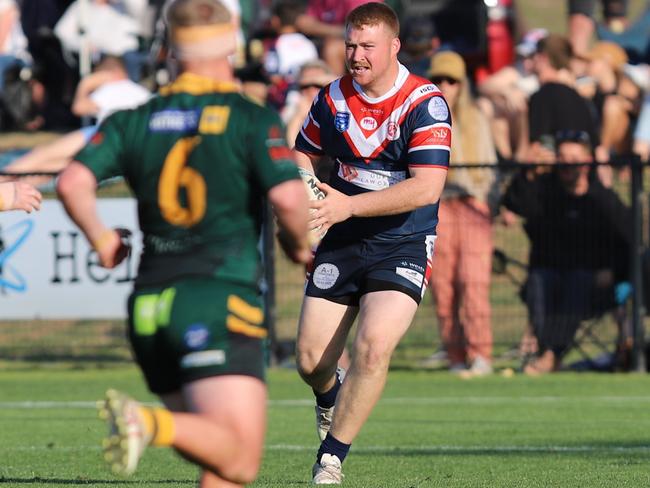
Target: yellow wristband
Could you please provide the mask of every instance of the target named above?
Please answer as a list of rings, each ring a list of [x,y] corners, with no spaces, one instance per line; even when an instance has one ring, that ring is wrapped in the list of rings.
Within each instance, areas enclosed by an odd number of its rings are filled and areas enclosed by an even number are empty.
[[[116,232],[114,229],[108,229],[101,233],[99,238],[92,243],[93,247],[95,251],[100,252],[102,248],[104,248],[111,240],[112,235]]]

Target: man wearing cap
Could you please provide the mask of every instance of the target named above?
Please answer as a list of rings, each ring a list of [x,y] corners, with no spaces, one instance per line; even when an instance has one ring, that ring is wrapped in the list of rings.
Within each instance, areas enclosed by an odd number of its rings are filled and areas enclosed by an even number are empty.
[[[307,242],[307,198],[277,115],[238,94],[228,56],[235,51],[235,34],[227,9],[217,0],[175,0],[169,7],[167,17],[173,50],[183,72],[175,82],[162,88],[156,98],[133,110],[114,113],[105,120],[94,137],[60,176],[57,190],[68,212],[92,244],[102,265],[108,268],[118,265],[129,251],[123,232],[106,228],[96,211],[96,181],[123,174],[136,196],[144,247],[135,284],[128,303],[130,343],[150,390],[158,395],[166,408],[147,407],[116,390],[109,390],[99,412],[109,423],[110,434],[105,443],[105,458],[116,473],[132,474],[146,446],[170,446],[202,468],[200,487],[235,486],[252,482],[259,468],[265,431],[266,389],[264,381],[264,342],[266,334],[258,287],[260,260],[257,248],[264,195],[268,196],[282,229],[280,240],[292,261],[304,263],[311,257]]]
[[[431,289],[435,302],[441,338],[448,358],[451,371],[467,378],[492,374],[492,342],[491,311],[489,296],[493,247],[492,216],[497,207],[495,187],[496,171],[476,168],[457,168],[449,174],[440,202],[439,238],[436,243],[436,265],[431,277]],[[454,122],[452,130],[453,144],[450,157],[451,164],[473,165],[497,164],[496,152],[488,121],[472,98],[463,58],[457,52],[443,51],[432,57],[429,78],[442,92],[449,105]]]

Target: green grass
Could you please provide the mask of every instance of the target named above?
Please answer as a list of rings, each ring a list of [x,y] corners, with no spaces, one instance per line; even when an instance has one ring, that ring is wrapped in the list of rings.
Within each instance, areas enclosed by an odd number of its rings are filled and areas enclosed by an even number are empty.
[[[650,485],[650,418],[648,414],[650,378],[644,375],[602,375],[563,373],[540,378],[498,376],[466,382],[443,373],[392,371],[383,397],[353,447],[345,466],[345,487],[634,487]],[[0,372],[0,485],[10,487],[86,486],[109,487],[136,486],[165,487],[195,486],[196,470],[168,449],[148,449],[136,476],[126,479],[113,477],[102,464],[99,445],[105,426],[97,420],[91,403],[109,386],[125,389],[142,399],[151,400],[134,367],[103,369]],[[271,370],[269,376],[270,393],[269,424],[264,463],[255,487],[300,487],[308,485],[310,468],[317,448],[310,393],[292,370]]]

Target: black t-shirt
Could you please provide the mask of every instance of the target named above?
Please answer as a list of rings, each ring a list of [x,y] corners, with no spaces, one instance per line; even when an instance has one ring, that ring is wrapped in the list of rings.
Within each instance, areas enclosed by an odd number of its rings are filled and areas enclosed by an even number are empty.
[[[530,97],[529,112],[530,142],[539,141],[541,135],[550,135],[555,136],[558,131],[567,130],[578,130],[585,131],[589,134],[594,148],[599,142],[597,125],[587,102],[572,88],[566,85],[557,83],[546,83]]]
[[[619,279],[625,279],[628,269],[628,259],[631,242],[632,219],[631,212],[611,189],[604,188],[596,177],[592,177],[586,194],[577,197],[566,192],[555,172],[540,175],[530,180],[524,171],[514,177],[505,193],[503,203],[507,208],[525,219],[524,227],[530,240],[530,268],[573,269],[584,269],[589,270],[612,269]]]

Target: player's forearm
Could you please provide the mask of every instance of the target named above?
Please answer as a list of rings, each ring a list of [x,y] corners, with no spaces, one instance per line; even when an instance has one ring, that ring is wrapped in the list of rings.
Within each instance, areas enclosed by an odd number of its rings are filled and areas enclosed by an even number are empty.
[[[383,190],[373,191],[350,197],[352,217],[373,217],[385,215],[394,215],[411,211],[424,206],[436,203],[439,199],[444,185],[444,176],[433,181],[410,178]]]
[[[308,215],[308,201],[304,186],[301,180],[291,180],[280,184],[273,188],[269,192],[269,200],[273,206],[274,211],[277,217],[279,225],[281,229],[285,247],[288,251],[294,253],[291,257],[298,261],[304,261],[308,256],[300,256],[300,254],[306,254],[309,250],[309,246],[307,238],[309,213]]]
[[[105,225],[100,220],[96,210],[96,180],[90,171],[78,163],[73,162],[60,175],[57,182],[57,193],[70,217],[84,233],[89,242],[94,245],[100,241],[107,229]]]

